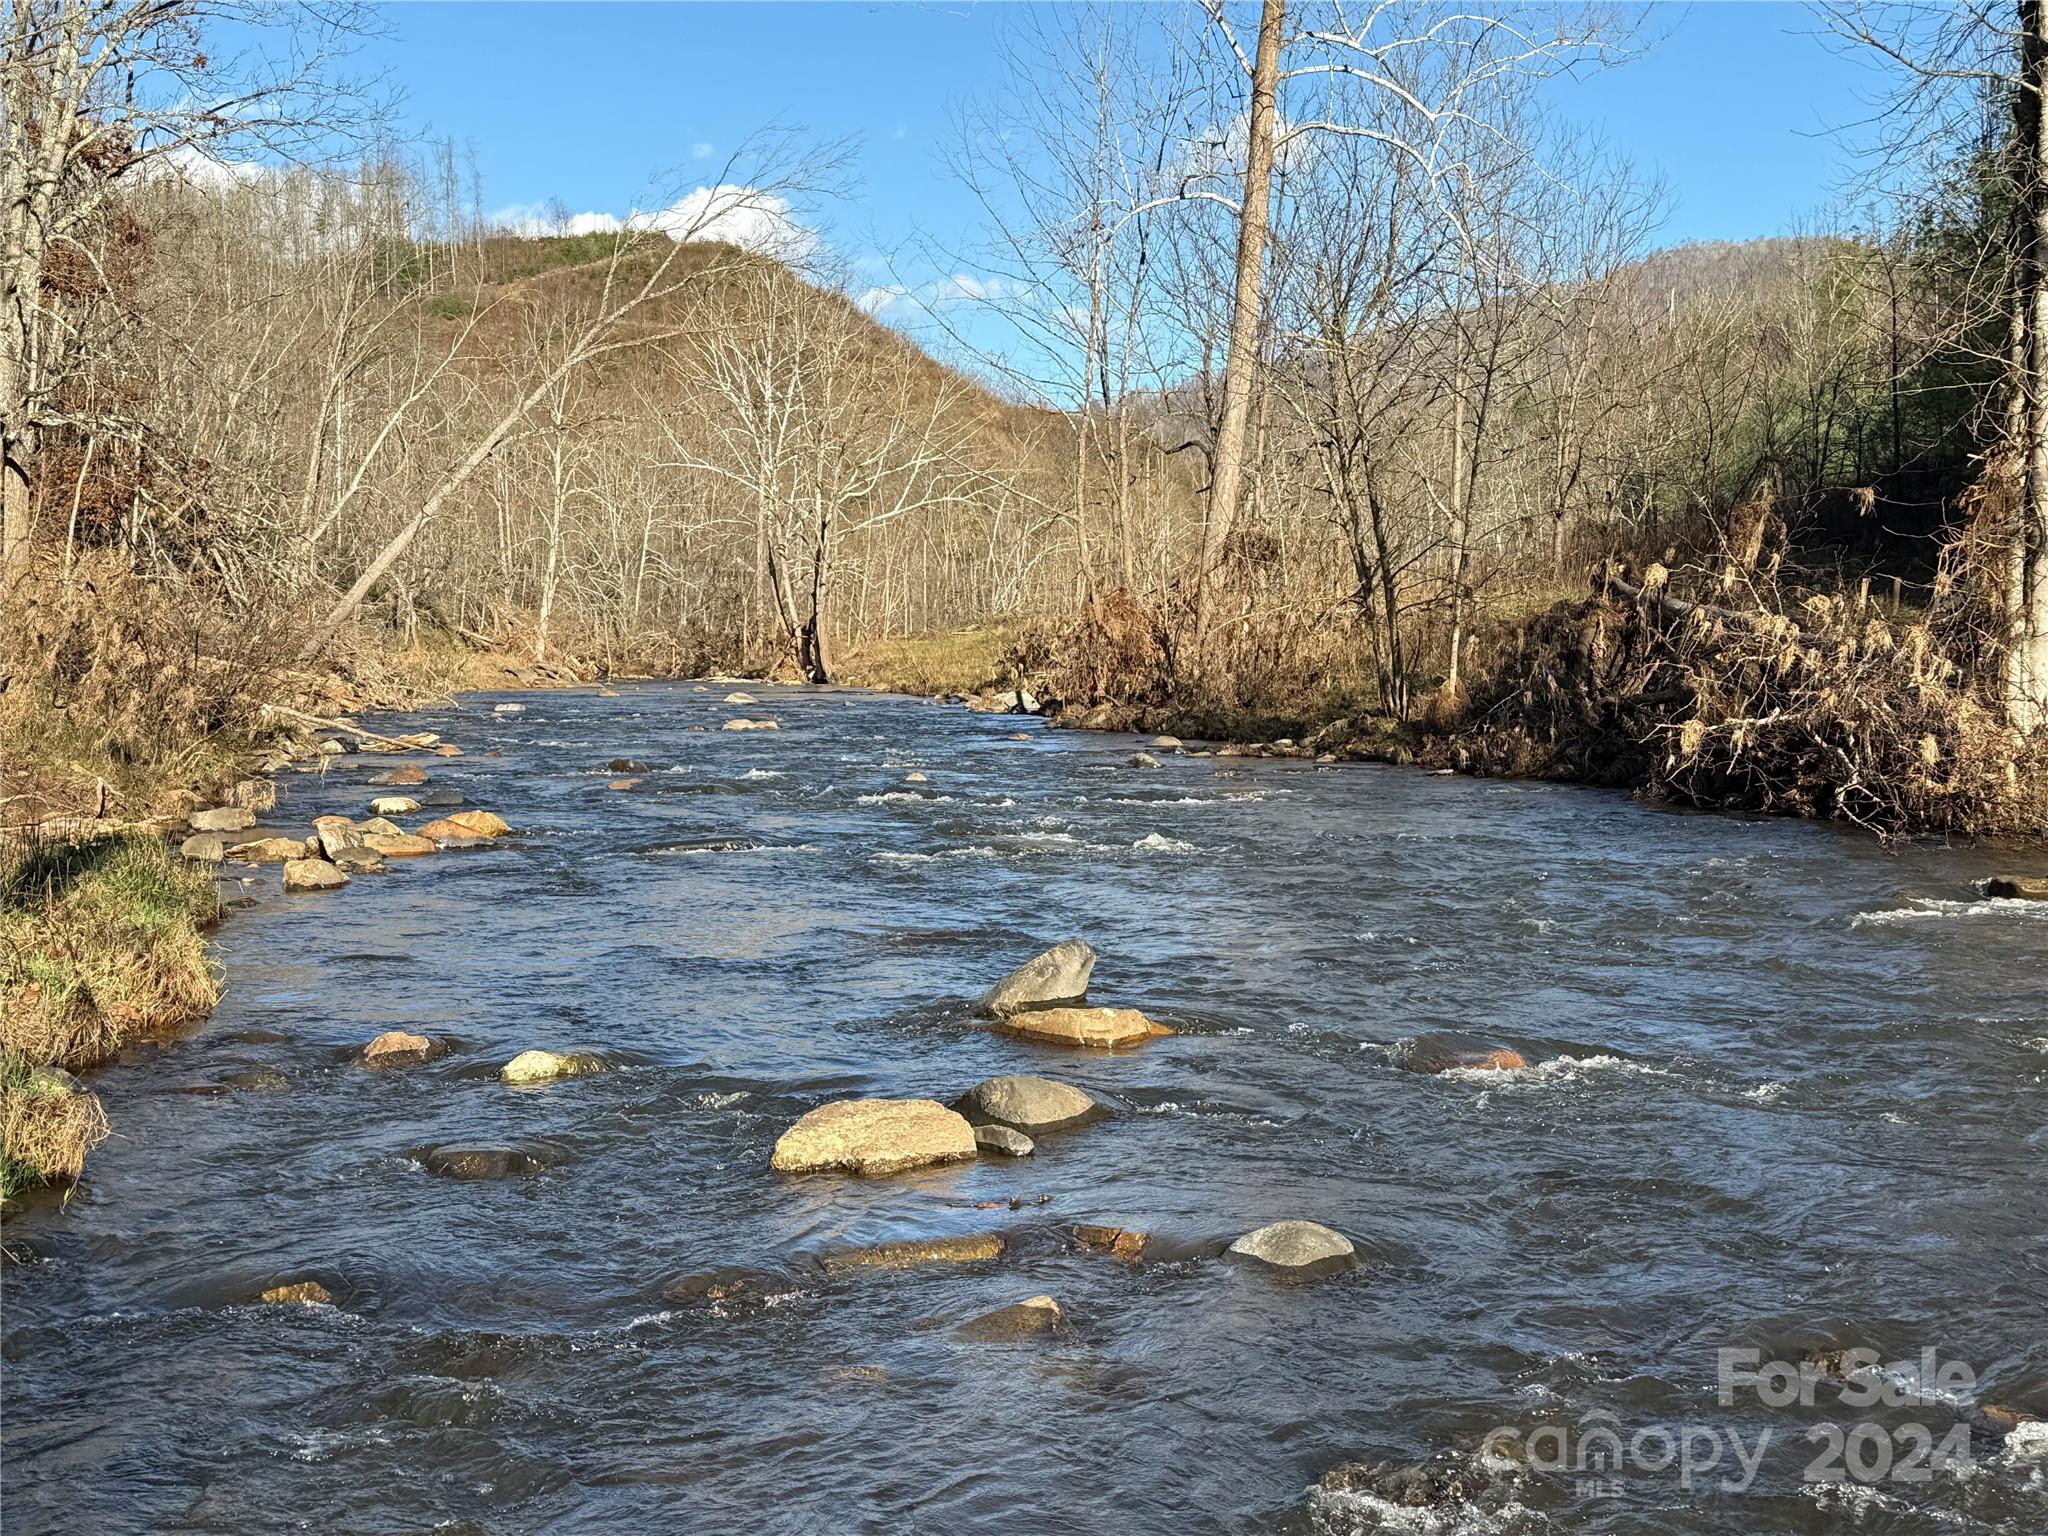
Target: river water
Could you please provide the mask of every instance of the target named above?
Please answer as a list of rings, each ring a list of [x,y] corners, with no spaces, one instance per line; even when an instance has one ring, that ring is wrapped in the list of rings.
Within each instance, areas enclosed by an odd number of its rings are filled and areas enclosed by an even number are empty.
[[[520,830],[496,848],[404,861],[333,894],[283,899],[272,866],[219,936],[228,994],[204,1029],[98,1075],[116,1129],[73,1201],[10,1222],[5,1283],[7,1532],[1346,1532],[2038,1532],[2048,1528],[2047,1465],[1965,1421],[1990,1402],[2048,1414],[2047,906],[1983,901],[1973,884],[2008,862],[1979,851],[1892,849],[1829,827],[1660,812],[1599,791],[1441,777],[1383,766],[1179,757],[1131,767],[1136,743],[880,695],[765,689],[746,711],[687,682],[535,697],[500,717],[489,695],[378,727],[439,730],[467,750],[430,773]],[[834,1097],[951,1097],[1006,1071],[1063,1077],[1117,1107],[1110,1120],[1042,1138],[1037,1156],[879,1180],[771,1174],[769,1148],[800,1113]],[[1092,1001],[1140,1007],[1179,1033],[1115,1055],[1014,1042],[980,1028],[968,1001],[1035,950],[1074,935],[1100,950]],[[1792,1361],[1825,1346],[1863,1346],[1948,1373],[1930,1401],[1851,1408],[1831,1381],[1789,1405],[1716,1389],[1722,1349]],[[1495,1426],[1536,1451],[1422,1510],[1309,1488],[1342,1461],[1431,1462],[1466,1474]],[[1352,1234],[1369,1260],[1349,1275],[1291,1286],[1217,1257],[1235,1234],[1298,1215]],[[821,1279],[817,1256],[884,1239],[995,1230],[1013,1239],[999,1261]],[[416,1154],[444,1142],[518,1143],[549,1165],[526,1178],[460,1182],[427,1175]],[[286,780],[279,825],[365,808],[378,758]],[[945,1325],[1040,1292],[1063,1304],[1064,1331],[1014,1343],[967,1342]],[[495,1067],[531,1046],[597,1049],[615,1070],[534,1090],[501,1086]],[[1659,1433],[1770,1446],[1756,1476],[1660,1464]],[[366,1072],[353,1053],[394,1027],[450,1040],[453,1054],[405,1072]],[[1552,1470],[1540,1430],[1622,1432],[1619,1472]],[[788,1281],[723,1301],[664,1299],[669,1283],[733,1265]],[[1137,1265],[1074,1245],[1076,1221],[1153,1233]],[[1864,1424],[1861,1482],[1826,1482],[1826,1427]],[[1519,1049],[1526,1072],[1420,1071],[1452,1049]],[[335,1308],[247,1305],[264,1287],[314,1277]],[[651,764],[632,791],[606,789],[615,756]],[[718,731],[735,711],[778,719],[779,733]],[[1915,1473],[1915,1422],[1949,1451]]]

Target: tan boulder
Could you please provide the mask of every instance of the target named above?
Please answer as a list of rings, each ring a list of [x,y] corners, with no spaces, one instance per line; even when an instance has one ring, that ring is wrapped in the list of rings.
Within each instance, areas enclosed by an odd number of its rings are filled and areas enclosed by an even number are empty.
[[[559,1053],[545,1050],[534,1049],[521,1052],[499,1070],[501,1081],[514,1084],[529,1084],[588,1075],[604,1071],[606,1066],[602,1059],[587,1053]]]
[[[428,1037],[392,1029],[379,1035],[365,1047],[360,1058],[363,1065],[380,1069],[418,1064],[433,1055],[434,1044]]]
[[[423,785],[429,782],[428,774],[415,764],[403,764],[372,776],[367,782],[373,786],[412,787]]]
[[[404,796],[382,796],[373,799],[370,803],[370,809],[373,815],[383,817],[399,816],[418,811],[421,807],[417,800]]]
[[[1002,1033],[1036,1042],[1093,1048],[1114,1048],[1139,1044],[1149,1039],[1174,1033],[1171,1029],[1148,1020],[1135,1009],[1062,1007],[1034,1009],[1002,1015],[993,1026]]]
[[[1074,1228],[1075,1240],[1085,1249],[1111,1253],[1120,1258],[1135,1260],[1141,1256],[1148,1241],[1148,1234],[1109,1226],[1082,1224]]]
[[[1095,951],[1083,940],[1067,940],[1039,954],[998,981],[980,1000],[981,1009],[996,1013],[1039,1004],[1073,1002],[1084,999],[1096,959]]]
[[[929,1239],[916,1239],[888,1242],[848,1251],[825,1255],[819,1262],[827,1276],[874,1270],[902,1270],[930,1264],[982,1262],[999,1258],[1007,1251],[1007,1240],[998,1232]]]
[[[310,843],[313,850],[318,848],[317,840],[308,840],[273,837],[237,844],[226,850],[226,857],[245,863],[282,863],[307,859]]]
[[[300,858],[285,863],[283,870],[283,888],[288,892],[307,892],[337,889],[349,883],[350,877],[326,859]]]
[[[480,810],[466,810],[452,813],[442,820],[452,823],[470,835],[488,837],[496,837],[510,833],[513,829],[505,820],[492,812]]]
[[[261,1293],[258,1299],[262,1304],[278,1304],[333,1305],[333,1296],[318,1281],[303,1281],[272,1288]]]
[[[783,1173],[841,1170],[864,1175],[883,1175],[925,1166],[973,1159],[978,1154],[972,1128],[962,1116],[931,1100],[843,1100],[820,1106],[800,1118],[775,1144],[770,1166]]]
[[[435,754],[443,758],[453,758],[463,756],[462,749],[452,744],[443,744],[434,748]]]
[[[1054,1331],[1063,1323],[1063,1312],[1056,1300],[1048,1295],[1038,1295],[970,1320],[954,1329],[955,1336],[965,1340],[984,1342],[1030,1337]]]
[[[768,730],[779,730],[779,723],[773,720],[741,718],[726,721],[722,729],[730,732]]]
[[[438,845],[429,835],[370,833],[363,836],[363,844],[384,857],[410,857],[431,854],[438,851]]]

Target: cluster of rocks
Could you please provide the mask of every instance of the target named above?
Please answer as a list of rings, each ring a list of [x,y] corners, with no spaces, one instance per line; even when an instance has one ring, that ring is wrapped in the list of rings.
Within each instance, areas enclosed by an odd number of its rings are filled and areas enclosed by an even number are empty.
[[[859,1099],[828,1102],[805,1113],[774,1143],[770,1167],[783,1174],[845,1173],[876,1178],[989,1157],[1032,1157],[1041,1137],[1090,1125],[1113,1113],[1109,1106],[1074,1084],[1037,1076],[1010,1073],[978,1082],[948,1106],[933,1099]],[[1086,1001],[1097,953],[1084,941],[1071,940],[1038,954],[996,983],[975,1005],[993,1029],[1013,1038],[1085,1049],[1127,1048],[1173,1032],[1134,1009],[1091,1007]],[[1226,1256],[1295,1279],[1317,1278],[1357,1266],[1361,1258],[1349,1238],[1319,1223],[1289,1219],[1247,1232],[1228,1246]],[[826,1273],[995,1258],[1004,1251],[1000,1236],[983,1234],[971,1238],[919,1240],[885,1245],[825,1259]],[[1059,1303],[1050,1296],[1033,1296],[958,1325],[955,1335],[975,1341],[1014,1339],[1057,1331],[1065,1321]],[[1147,1252],[1148,1234],[1085,1223],[1072,1230],[1077,1245],[1135,1262]]]
[[[332,814],[314,818],[312,835],[304,838],[274,835],[230,842],[228,835],[256,827],[259,813],[276,805],[276,785],[266,778],[240,781],[222,805],[195,810],[186,818],[190,833],[179,849],[184,857],[201,863],[281,864],[283,888],[291,892],[326,891],[348,885],[351,875],[381,870],[386,859],[422,856],[446,850],[483,847],[513,830],[502,817],[485,810],[453,810],[409,833],[390,817],[462,804],[462,796],[452,791],[427,788],[429,775],[415,764],[402,764],[373,776],[369,782],[380,788],[403,787],[416,789],[414,796],[377,795],[369,802],[370,817],[360,820]]]

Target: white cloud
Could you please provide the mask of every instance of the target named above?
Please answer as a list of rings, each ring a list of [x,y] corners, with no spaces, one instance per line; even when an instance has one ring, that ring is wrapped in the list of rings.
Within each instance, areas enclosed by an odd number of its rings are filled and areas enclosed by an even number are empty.
[[[692,145],[690,151],[690,159],[698,161],[703,161],[712,158],[715,153],[715,148],[711,143],[700,141]]]
[[[697,187],[669,207],[652,211],[635,209],[623,218],[610,212],[584,211],[557,217],[540,204],[512,205],[493,214],[492,223],[512,233],[529,236],[618,232],[628,228],[661,230],[680,240],[719,241],[791,262],[805,260],[816,251],[817,236],[798,221],[788,201],[773,192],[732,184]]]
[[[856,304],[869,314],[878,318],[894,313],[906,314],[916,311],[928,311],[963,302],[989,302],[1013,292],[1015,286],[999,278],[982,279],[966,272],[957,272],[921,285],[895,284],[869,287],[854,299]]]

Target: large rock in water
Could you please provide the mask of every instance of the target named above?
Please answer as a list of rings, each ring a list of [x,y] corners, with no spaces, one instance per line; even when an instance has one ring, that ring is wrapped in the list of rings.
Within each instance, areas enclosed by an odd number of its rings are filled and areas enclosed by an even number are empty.
[[[1065,1083],[1033,1076],[1009,1075],[990,1078],[970,1089],[954,1107],[976,1125],[995,1124],[1037,1135],[1078,1125],[1106,1114],[1106,1109],[1083,1090]]]
[[[378,1069],[416,1065],[427,1061],[435,1052],[435,1043],[427,1037],[398,1030],[391,1030],[379,1035],[364,1048],[360,1059],[365,1066]]]
[[[509,823],[494,813],[483,810],[468,810],[454,813],[443,819],[473,836],[492,838],[511,833],[512,829]],[[426,830],[422,828],[422,835],[429,835]]]
[[[586,1053],[560,1053],[533,1048],[519,1054],[500,1069],[500,1080],[513,1084],[531,1084],[604,1072],[606,1064],[597,1056]]]
[[[1027,961],[996,984],[980,999],[980,1006],[987,1012],[1000,1014],[1027,1007],[1083,1000],[1096,959],[1095,951],[1084,941],[1069,939]]]
[[[218,833],[202,833],[186,838],[180,846],[180,854],[185,859],[199,862],[218,863],[224,861],[226,850],[225,839]]]
[[[967,1321],[954,1330],[956,1336],[966,1340],[985,1342],[1030,1337],[1055,1331],[1063,1321],[1063,1312],[1056,1300],[1048,1295],[1038,1295]]]
[[[1250,1259],[1295,1276],[1308,1277],[1340,1272],[1357,1266],[1361,1262],[1353,1244],[1340,1233],[1318,1223],[1302,1220],[1286,1220],[1264,1226],[1238,1238],[1227,1251],[1230,1255]]]
[[[403,764],[374,775],[366,781],[372,786],[409,787],[420,786],[429,782],[429,775],[417,765]]]
[[[364,847],[363,835],[345,818],[337,816],[323,816],[315,820],[314,829],[323,853],[331,861],[344,850]]]
[[[244,806],[225,806],[193,811],[187,819],[192,832],[227,832],[243,830],[254,825],[257,820],[254,811]]]
[[[285,863],[283,871],[283,888],[288,892],[306,892],[336,889],[349,883],[349,876],[327,860],[302,858]]]
[[[391,834],[379,832],[364,834],[364,843],[367,849],[382,857],[410,857],[427,855],[438,851],[438,844],[431,837],[410,835],[402,832]]]
[[[1000,1015],[993,1026],[1004,1034],[1041,1043],[1103,1049],[1135,1045],[1155,1037],[1171,1035],[1173,1030],[1146,1019],[1139,1011],[1128,1009],[1057,1007],[1032,1009]]]
[[[977,1147],[980,1151],[1003,1157],[1018,1158],[1034,1155],[1036,1145],[1029,1136],[1008,1126],[997,1124],[984,1124],[975,1126],[974,1133]]]
[[[499,1146],[462,1144],[431,1148],[419,1156],[429,1174],[460,1179],[477,1179],[526,1175],[543,1171],[547,1165],[538,1157],[522,1149]]]
[[[1991,878],[1985,883],[1985,895],[1997,899],[2019,899],[2048,901],[2048,876],[2022,876],[2006,875]]]
[[[972,1127],[963,1117],[931,1100],[843,1100],[818,1107],[800,1118],[776,1143],[770,1165],[778,1172],[841,1170],[863,1175],[883,1175],[920,1167],[974,1159],[977,1149]]]

